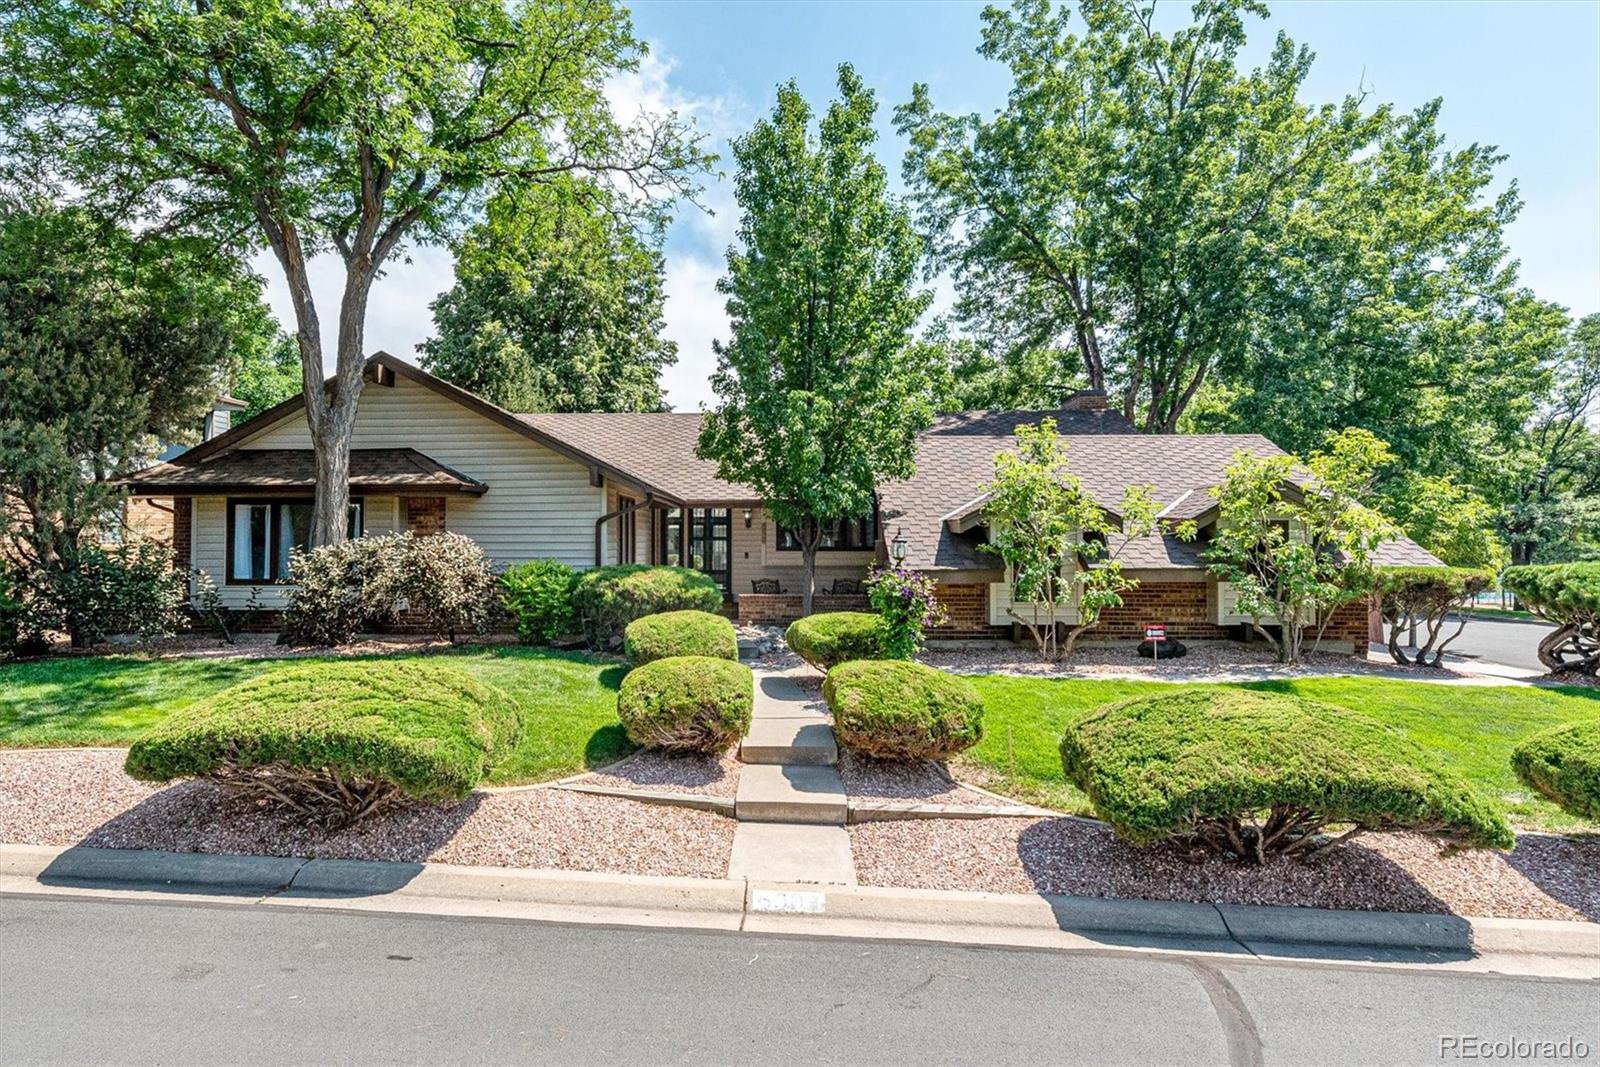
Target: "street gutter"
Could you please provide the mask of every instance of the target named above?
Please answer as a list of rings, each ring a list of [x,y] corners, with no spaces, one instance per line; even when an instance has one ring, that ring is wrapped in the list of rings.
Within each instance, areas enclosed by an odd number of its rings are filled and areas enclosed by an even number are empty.
[[[1594,923],[1284,907],[842,886],[369,861],[287,858],[0,844],[0,894],[85,895],[141,900],[183,899],[217,904],[678,928],[1054,949],[1160,953],[1414,966],[1600,980],[1600,926]]]

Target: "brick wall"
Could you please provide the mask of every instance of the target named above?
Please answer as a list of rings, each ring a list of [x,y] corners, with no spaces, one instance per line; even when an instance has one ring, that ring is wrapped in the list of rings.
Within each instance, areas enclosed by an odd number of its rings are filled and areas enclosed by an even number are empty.
[[[446,532],[446,499],[442,497],[408,497],[403,499],[403,505],[406,530],[419,537]]]
[[[994,626],[989,623],[988,585],[984,584],[940,583],[935,586],[935,596],[948,614],[945,624],[928,629],[928,637],[949,639],[968,638],[984,638],[1010,635],[1010,625]]]
[[[1136,589],[1123,593],[1124,606],[1103,611],[1098,624],[1084,633],[1082,640],[1143,640],[1145,626],[1150,623],[1165,623],[1169,637],[1184,639],[1228,639],[1233,628],[1208,622],[1207,582],[1155,582],[1145,581]]]
[[[739,596],[737,602],[737,617],[740,624],[763,625],[786,625],[801,617],[802,596],[794,593],[774,594],[745,593]],[[818,613],[840,611],[868,611],[870,606],[866,595],[840,596],[819,593],[813,599],[813,612]]]
[[[186,571],[192,568],[192,523],[193,499],[189,497],[178,497],[173,500],[172,531],[172,547],[174,555],[174,564],[177,569]]]

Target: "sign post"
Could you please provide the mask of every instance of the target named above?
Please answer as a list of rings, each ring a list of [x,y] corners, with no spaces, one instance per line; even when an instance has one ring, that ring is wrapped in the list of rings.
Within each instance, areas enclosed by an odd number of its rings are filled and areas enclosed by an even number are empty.
[[[1146,624],[1145,631],[1145,637],[1152,645],[1152,660],[1159,661],[1159,650],[1161,643],[1166,640],[1166,629],[1164,624],[1156,623]]]

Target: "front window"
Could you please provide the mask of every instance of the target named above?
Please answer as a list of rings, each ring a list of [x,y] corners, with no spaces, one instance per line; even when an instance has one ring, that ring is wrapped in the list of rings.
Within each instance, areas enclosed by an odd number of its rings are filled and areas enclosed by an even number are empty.
[[[824,525],[818,549],[828,551],[870,551],[876,548],[878,533],[877,517],[875,513],[862,519],[835,521]],[[795,530],[779,526],[777,533],[777,549],[789,551],[798,551],[802,548],[799,536]]]
[[[274,582],[287,577],[292,549],[303,549],[309,544],[314,505],[311,500],[229,500],[228,505],[228,582],[245,584]],[[363,503],[354,499],[349,506],[348,535],[353,538],[361,536],[364,529]]]

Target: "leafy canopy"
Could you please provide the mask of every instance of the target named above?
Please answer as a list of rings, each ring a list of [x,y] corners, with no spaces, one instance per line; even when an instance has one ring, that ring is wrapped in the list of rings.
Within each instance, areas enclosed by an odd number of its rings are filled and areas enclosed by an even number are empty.
[[[699,454],[717,461],[721,478],[754,487],[780,524],[798,531],[807,565],[806,599],[808,608],[815,549],[823,523],[872,513],[874,488],[881,480],[911,475],[915,435],[932,419],[926,376],[908,347],[911,329],[932,298],[912,285],[922,249],[908,215],[888,193],[885,172],[873,154],[875,101],[856,73],[846,64],[838,70],[839,95],[813,130],[811,109],[793,81],[781,87],[773,114],[735,142],[735,196],[742,213],[737,244],[727,252],[728,271],[717,287],[726,297],[732,337],[716,346],[719,362],[712,381],[721,405],[706,418]]]
[[[655,213],[634,211],[621,196],[588,180],[565,176],[547,184],[501,193],[490,202],[486,219],[471,229],[456,251],[456,284],[432,305],[438,336],[420,345],[426,369],[514,411],[655,411],[664,406],[657,376],[676,360],[676,345],[661,335],[665,294],[660,222]]]

